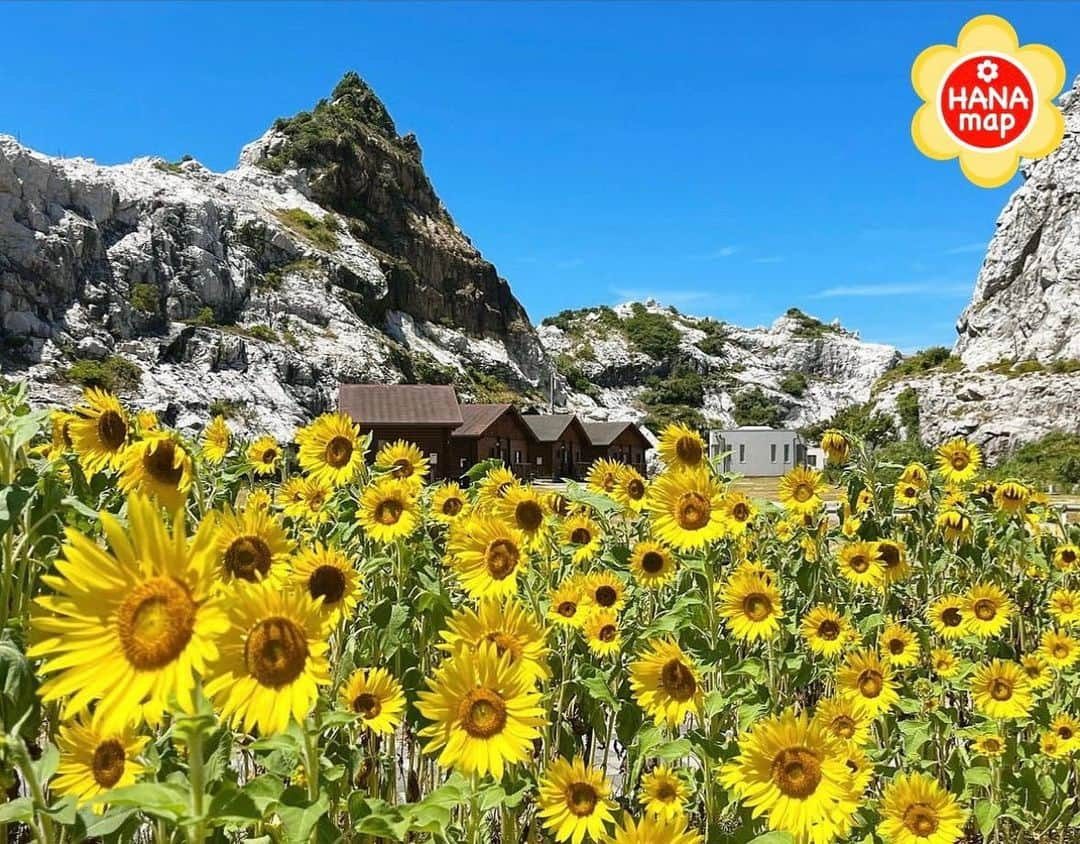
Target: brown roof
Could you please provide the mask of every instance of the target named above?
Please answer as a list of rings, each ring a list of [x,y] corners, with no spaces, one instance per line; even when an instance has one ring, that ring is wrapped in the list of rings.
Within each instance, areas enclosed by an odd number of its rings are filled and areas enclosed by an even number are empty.
[[[618,421],[614,422],[582,422],[590,442],[593,446],[607,446],[612,444],[616,438],[629,428],[649,448],[651,444],[634,422],[627,421]]]
[[[341,384],[339,388],[338,409],[347,414],[362,428],[379,425],[410,425],[420,427],[458,427],[464,422],[453,386],[426,385]]]
[[[580,426],[579,422],[574,414],[553,414],[549,415],[527,414],[521,417],[539,442],[553,442],[559,440],[571,423],[576,423]]]
[[[508,403],[499,404],[465,404],[460,407],[461,414],[464,421],[461,427],[452,432],[453,437],[479,437],[507,411],[514,407]]]

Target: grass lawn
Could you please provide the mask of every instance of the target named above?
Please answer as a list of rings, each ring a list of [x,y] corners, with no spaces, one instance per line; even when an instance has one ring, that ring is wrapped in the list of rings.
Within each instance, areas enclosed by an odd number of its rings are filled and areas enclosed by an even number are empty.
[[[742,477],[733,482],[733,488],[744,493],[754,499],[762,499],[770,501],[779,501],[778,495],[779,477]],[[823,495],[824,500],[829,501],[836,500],[840,488],[829,485]]]

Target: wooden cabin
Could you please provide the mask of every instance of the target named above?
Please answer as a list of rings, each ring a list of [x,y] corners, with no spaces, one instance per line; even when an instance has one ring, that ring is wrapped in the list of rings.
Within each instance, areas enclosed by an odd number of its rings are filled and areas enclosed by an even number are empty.
[[[608,459],[631,466],[645,476],[646,470],[646,451],[653,446],[636,424],[626,421],[617,422],[584,422],[583,426],[588,436],[590,446],[587,453],[589,462],[599,459]]]
[[[588,452],[590,444],[585,428],[574,414],[528,414],[521,416],[536,438],[530,449],[530,461],[538,477],[579,479],[583,478],[589,466]]]
[[[537,442],[532,431],[516,408],[508,403],[495,404],[465,404],[460,407],[463,424],[451,434],[451,445],[455,472],[459,475],[475,464],[488,459],[499,459],[522,480],[529,480],[536,474],[534,466],[530,462],[529,448]]]
[[[416,444],[430,462],[430,479],[454,478],[460,474],[453,458],[452,433],[462,427],[464,421],[453,386],[427,385],[341,384],[338,395],[338,409],[352,418],[359,426],[362,433],[371,433],[372,445],[368,455],[370,461],[384,444],[400,440]]]

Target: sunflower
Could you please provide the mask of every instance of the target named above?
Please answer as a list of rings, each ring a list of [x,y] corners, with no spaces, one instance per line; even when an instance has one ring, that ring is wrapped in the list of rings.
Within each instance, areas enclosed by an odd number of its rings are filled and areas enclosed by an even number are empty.
[[[292,720],[301,724],[316,703],[319,685],[329,685],[331,681],[327,656],[327,616],[306,591],[283,592],[270,581],[255,583],[240,582],[230,597],[228,629],[219,640],[220,654],[207,673],[206,694],[212,698],[223,719],[250,733],[255,727],[264,735],[283,732]]]
[[[1080,591],[1072,589],[1061,588],[1053,591],[1049,598],[1048,609],[1049,613],[1055,620],[1059,624],[1067,625],[1080,623]]]
[[[698,666],[682,650],[674,639],[651,639],[641,656],[630,665],[631,687],[638,705],[659,725],[667,724],[675,728],[684,721],[687,715],[700,713],[704,698]]]
[[[699,433],[688,427],[674,423],[668,425],[661,434],[658,445],[658,451],[661,459],[667,468],[677,470],[686,469],[695,470],[707,467],[707,450],[703,439]]]
[[[448,548],[462,586],[474,598],[494,597],[498,598],[511,596],[516,593],[518,574],[530,563],[523,535],[518,530],[490,517],[477,515],[473,517],[450,536]]]
[[[179,514],[170,529],[159,519],[157,506],[140,495],[128,499],[128,531],[110,513],[102,512],[99,519],[112,550],[107,550],[74,528],[67,528],[61,559],[55,563],[56,574],[42,575],[42,580],[55,594],[36,598],[38,609],[32,619],[32,643],[27,656],[44,661],[38,672],[46,677],[39,690],[44,703],[66,697],[60,716],[67,719],[96,699],[102,729],[115,730],[143,715],[155,724],[174,697],[184,711],[192,711],[195,676],[217,653],[215,639],[228,623],[214,594],[214,524],[206,519],[189,541]]]
[[[625,509],[633,513],[638,513],[642,511],[645,505],[648,487],[645,478],[633,467],[624,465],[619,470],[612,496]]]
[[[383,445],[376,454],[374,461],[375,468],[381,471],[389,472],[395,479],[409,483],[414,489],[422,486],[429,471],[429,462],[416,445],[402,440]]]
[[[282,461],[282,451],[276,439],[268,434],[264,434],[255,439],[249,446],[246,453],[248,461],[253,472],[260,476],[270,476],[275,474]]]
[[[849,621],[831,606],[825,605],[816,605],[802,618],[799,631],[813,653],[827,657],[833,657],[842,652],[852,629]]]
[[[803,466],[798,466],[787,473],[781,478],[779,486],[779,497],[782,504],[790,511],[797,514],[813,513],[821,507],[823,502],[821,496],[825,486],[820,472]]]
[[[718,613],[726,619],[733,634],[739,638],[750,642],[772,638],[779,630],[781,620],[784,616],[781,595],[772,580],[756,575],[749,574],[737,577],[732,577],[723,593]]]
[[[119,466],[121,473],[119,484],[121,490],[128,493],[137,492],[154,498],[166,509],[173,511],[184,506],[193,481],[193,465],[190,457],[175,433],[151,434],[127,447],[121,455]]]
[[[940,786],[937,781],[922,773],[899,773],[885,788],[882,795],[880,812],[882,817],[877,830],[890,844],[952,844],[963,837],[967,814],[952,795]]]
[[[1050,731],[1056,734],[1069,750],[1080,745],[1080,719],[1067,712],[1060,712],[1050,721]]]
[[[568,518],[562,523],[561,536],[563,544],[573,548],[572,558],[575,563],[581,563],[592,559],[598,555],[602,545],[602,533],[600,527],[593,520],[583,513],[579,513]]]
[[[942,678],[949,678],[953,676],[957,673],[959,665],[956,655],[951,651],[946,648],[934,648],[931,652],[931,666],[935,674]]]
[[[583,578],[576,576],[563,581],[551,594],[550,607],[547,617],[558,624],[573,627],[579,627],[583,624],[588,611],[583,586]]]
[[[1049,630],[1043,633],[1041,640],[1040,653],[1050,666],[1059,671],[1063,671],[1075,664],[1080,655],[1080,641],[1066,633],[1059,630]]]
[[[654,533],[657,539],[678,550],[687,551],[701,548],[723,537],[729,529],[722,507],[723,491],[713,476],[702,470],[673,470],[660,475],[651,484],[646,505],[650,513]]]
[[[482,505],[489,506],[496,500],[504,497],[509,490],[520,483],[519,479],[507,468],[501,465],[493,468],[486,473],[477,484],[477,496]]]
[[[325,524],[331,517],[331,508],[327,506],[334,493],[333,487],[323,480],[310,476],[291,477],[279,490],[283,500],[283,509],[286,516],[311,525]]]
[[[853,787],[856,794],[860,796],[865,792],[874,776],[874,766],[864,750],[860,747],[848,742],[845,746],[845,763],[851,773]]]
[[[873,505],[873,496],[869,489],[864,488],[859,491],[856,501],[855,510],[859,515],[868,515]]]
[[[678,571],[678,559],[662,544],[646,539],[634,545],[630,557],[630,570],[637,582],[644,587],[655,589],[673,581]]]
[[[1000,588],[993,584],[974,584],[966,595],[964,607],[968,631],[982,637],[998,636],[1008,625],[1011,615],[1015,609],[1011,601]]]
[[[795,715],[790,709],[782,714],[759,720],[738,742],[739,755],[721,769],[720,779],[751,811],[754,817],[766,815],[769,829],[789,832],[797,841],[824,844],[847,834],[859,797],[854,785],[852,774],[846,763],[846,747],[821,724],[808,718],[805,712]]]
[[[922,500],[923,492],[918,486],[909,481],[900,480],[895,486],[893,493],[893,499],[894,507],[902,509],[911,509],[917,507]]]
[[[449,524],[454,522],[468,512],[468,501],[464,492],[458,483],[451,482],[439,486],[432,497],[430,508],[432,517],[438,521]]]
[[[937,599],[929,605],[928,614],[929,621],[933,630],[944,639],[951,640],[960,638],[968,633],[968,620],[966,606],[966,599],[960,595],[946,595]]]
[[[684,805],[690,794],[690,789],[678,775],[664,764],[659,764],[642,777],[639,801],[647,815],[669,820],[674,820],[683,816],[685,811]]]
[[[117,398],[107,391],[90,387],[83,395],[84,404],[74,407],[74,417],[68,421],[67,432],[73,449],[77,455],[79,464],[89,479],[97,473],[118,468],[129,436],[129,423],[127,414]]]
[[[148,737],[138,735],[131,724],[108,730],[103,729],[98,719],[81,714],[71,722],[60,725],[57,740],[60,758],[55,777],[50,783],[50,788],[58,794],[74,796],[80,804],[111,790],[132,785],[148,769],[136,759],[148,742]],[[104,803],[98,803],[92,807],[96,814],[104,813]]]
[[[275,518],[263,510],[248,508],[238,514],[227,507],[218,519],[217,545],[220,583],[230,583],[237,579],[252,582],[264,579],[278,581],[293,546],[282,527]]]
[[[384,478],[371,483],[364,489],[356,514],[357,519],[370,539],[381,544],[391,544],[412,534],[420,520],[418,509],[414,496],[414,487],[407,482],[391,478]]]
[[[601,609],[593,608],[588,613],[582,628],[582,632],[591,651],[597,655],[602,657],[617,653],[621,646],[621,639],[616,612],[610,609]]]
[[[900,478],[901,480],[915,484],[921,489],[925,489],[929,483],[929,473],[926,467],[922,463],[916,462],[912,462],[907,465],[902,472]]]
[[[41,452],[47,461],[53,461],[62,457],[72,446],[70,427],[71,423],[79,418],[76,414],[61,410],[52,410],[50,414],[50,442],[41,448]]]
[[[302,548],[291,560],[289,580],[294,587],[309,594],[312,599],[321,600],[320,608],[331,616],[331,623],[335,624],[340,620],[350,618],[361,596],[359,575],[350,558],[338,548],[317,541]]]
[[[229,450],[231,438],[228,426],[222,415],[216,415],[203,431],[201,451],[202,458],[210,464],[217,465],[223,462]]]
[[[822,435],[820,442],[820,446],[826,453],[828,460],[833,463],[842,463],[846,461],[850,449],[850,445],[846,436],[840,431],[833,429],[828,429]]]
[[[1053,674],[1047,661],[1038,654],[1029,654],[1020,657],[1020,665],[1026,676],[1032,690],[1037,690],[1047,687],[1053,680]]]
[[[1043,733],[1040,739],[1040,749],[1046,756],[1056,759],[1062,758],[1067,755],[1069,750],[1065,743],[1052,731],[1048,731]]]
[[[723,516],[727,519],[730,532],[736,536],[741,536],[756,516],[758,511],[749,497],[738,491],[729,491],[721,498],[721,508]]]
[[[1005,740],[1001,735],[994,733],[987,733],[975,736],[972,742],[973,749],[980,755],[989,758],[994,758],[1003,755],[1005,751]]]
[[[1053,554],[1053,564],[1059,570],[1065,572],[1071,572],[1076,569],[1078,560],[1080,560],[1080,547],[1073,544],[1064,544],[1056,547]]]
[[[886,582],[891,584],[902,581],[910,575],[911,567],[907,559],[906,549],[903,543],[898,540],[890,539],[883,539],[878,541],[877,546],[884,570]]]
[[[937,528],[948,542],[957,543],[967,539],[971,532],[972,524],[970,518],[960,511],[955,509],[946,509],[938,514],[935,521]]]
[[[937,469],[947,483],[953,485],[961,485],[972,479],[978,471],[981,461],[979,449],[962,438],[955,438],[943,444],[937,449],[936,454],[938,465]]]
[[[861,649],[848,654],[843,664],[836,671],[836,683],[840,694],[852,703],[854,707],[872,719],[889,710],[900,699],[893,685],[892,669],[888,662],[882,662],[876,653],[867,649]]]
[[[607,494],[613,493],[617,485],[619,476],[626,465],[616,461],[601,458],[593,462],[586,475],[587,486],[595,491]]]
[[[402,723],[406,701],[401,685],[386,669],[380,668],[356,669],[340,690],[340,700],[344,708],[360,716],[362,725],[376,734],[392,735]]]
[[[613,811],[618,807],[609,798],[611,789],[603,771],[589,767],[581,757],[575,757],[571,762],[559,757],[549,764],[538,783],[538,815],[542,820],[543,827],[549,831],[557,842],[570,842],[579,844],[587,837],[595,843],[607,840],[605,826],[613,822]]]
[[[858,537],[862,524],[861,520],[852,516],[844,517],[841,527],[841,533],[845,538],[854,540]]]
[[[522,665],[515,665],[509,652],[500,653],[494,643],[484,643],[474,652],[459,652],[441,664],[434,677],[427,680],[428,689],[419,693],[416,706],[421,715],[432,723],[420,730],[418,735],[428,739],[424,752],[437,753],[439,766],[482,776],[490,772],[497,782],[508,765],[525,762],[531,757],[533,744],[547,723],[541,704],[541,693],[535,689],[533,681]]]
[[[877,589],[882,588],[885,580],[885,571],[879,546],[876,542],[859,541],[847,543],[841,547],[837,559],[839,572],[854,585]]]
[[[582,586],[586,602],[593,608],[608,609],[618,612],[625,604],[626,588],[622,579],[610,572],[597,572],[584,577]]]
[[[1005,513],[1012,515],[1023,512],[1029,503],[1031,491],[1025,484],[1011,478],[999,484],[994,493],[994,504],[997,509]]]
[[[548,662],[547,631],[541,620],[514,600],[502,601],[488,597],[480,601],[476,610],[464,605],[446,620],[446,626],[440,634],[443,640],[438,649],[454,654],[464,649],[475,654],[485,643],[493,643],[499,656],[509,653],[511,666],[520,666],[530,679],[540,681],[552,675]]]
[[[237,494],[237,503],[241,505],[244,510],[261,511],[269,513],[271,508],[272,500],[270,493],[265,488],[257,488],[246,490],[246,495],[242,492]]]
[[[686,817],[679,817],[670,819],[647,813],[640,821],[636,821],[629,813],[624,813],[621,825],[616,827],[613,835],[609,840],[614,844],[702,844],[702,835],[688,828]]]
[[[977,667],[971,682],[971,689],[976,709],[987,717],[995,719],[1017,718],[1027,716],[1033,702],[1030,683],[1024,669],[1017,663],[995,659],[990,662]]]
[[[893,666],[897,668],[910,666],[916,664],[920,657],[920,645],[913,632],[899,623],[893,623],[886,626],[881,635],[879,644],[883,658]]]
[[[362,472],[366,445],[359,428],[348,415],[339,412],[322,414],[306,426],[296,431],[295,440],[298,446],[298,461],[303,470],[311,477],[334,487],[344,486],[354,480]]]
[[[840,696],[819,700],[813,717],[831,733],[844,742],[859,745],[865,744],[869,741],[872,719],[854,705],[850,699]]]
[[[507,489],[503,497],[495,499],[490,506],[492,515],[517,528],[521,533],[529,549],[537,549],[544,544],[547,534],[546,510],[541,495],[530,486],[516,485]]]

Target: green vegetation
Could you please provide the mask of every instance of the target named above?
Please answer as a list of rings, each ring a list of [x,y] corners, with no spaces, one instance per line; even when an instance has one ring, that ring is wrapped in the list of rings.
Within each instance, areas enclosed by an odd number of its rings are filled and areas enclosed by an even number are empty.
[[[299,274],[308,277],[320,273],[322,269],[321,265],[317,260],[310,258],[300,258],[268,271],[256,280],[256,286],[261,289],[278,290],[286,276],[292,274]]]
[[[131,296],[131,303],[132,307],[139,311],[150,314],[154,314],[158,313],[160,301],[159,289],[156,285],[148,283],[137,283],[132,287]]]
[[[698,322],[694,327],[704,332],[706,336],[695,344],[699,350],[708,355],[715,357],[721,357],[725,355],[725,345],[728,340],[728,330],[724,324],[712,318],[707,318]]]
[[[823,432],[828,429],[837,429],[854,434],[862,438],[872,447],[880,447],[897,442],[898,438],[892,417],[885,413],[877,410],[873,401],[852,405],[840,410],[830,419],[805,428],[801,433],[809,442],[818,443]]]
[[[236,400],[221,398],[216,398],[208,405],[208,414],[212,417],[220,415],[226,419],[231,419],[241,416],[244,409],[244,404]]]
[[[624,323],[625,334],[635,348],[653,358],[659,360],[669,359],[678,352],[682,335],[674,326],[668,316],[647,311],[639,302],[632,305],[632,315]]]
[[[186,321],[190,324],[205,327],[211,327],[216,325],[216,318],[213,308],[206,306],[199,310],[193,318]]]
[[[700,408],[704,402],[704,384],[702,376],[694,370],[681,365],[675,367],[665,379],[654,375],[646,379],[646,387],[641,396],[643,402],[647,405],[683,405]]]
[[[333,251],[340,248],[340,241],[336,233],[335,228],[331,228],[326,219],[320,220],[302,209],[296,208],[282,209],[274,211],[275,216],[293,231],[302,236],[317,247],[326,251]]]
[[[102,360],[79,360],[70,365],[64,372],[65,379],[86,387],[96,387],[115,392],[122,390],[133,389],[140,383],[142,371],[138,365],[128,359],[117,356],[110,356]]]
[[[796,321],[797,325],[794,332],[796,336],[810,339],[819,338],[831,333],[837,333],[837,329],[807,314],[796,307],[792,307],[785,312],[786,316]]]
[[[875,392],[890,384],[903,379],[922,376],[933,371],[942,372],[955,372],[963,369],[963,364],[960,358],[953,356],[949,348],[941,346],[934,346],[920,351],[902,359],[897,365],[880,376],[873,386]]]
[[[669,424],[675,423],[684,425],[703,432],[707,427],[707,423],[703,414],[696,408],[684,405],[660,405],[650,406],[646,405],[646,415],[642,421],[643,425],[658,434]]]
[[[918,440],[920,433],[920,409],[918,393],[912,388],[907,387],[897,395],[896,402],[897,412],[908,440]]]
[[[542,321],[542,325],[556,326],[566,333],[572,336],[580,336],[584,329],[585,318],[594,316],[599,317],[594,321],[589,323],[590,330],[599,330],[599,333],[621,332],[623,329],[622,322],[614,310],[608,306],[599,306],[577,309],[566,309],[553,316],[546,317]]]
[[[409,361],[409,367],[411,371],[411,379],[414,383],[445,385],[453,384],[459,373],[454,369],[442,364],[430,354],[423,352],[413,352]]]
[[[249,326],[236,326],[237,333],[241,333],[258,340],[269,342],[277,342],[279,339],[277,334],[270,326],[263,324],[256,324]]]
[[[1036,441],[1020,446],[1008,454],[992,471],[992,475],[998,478],[1015,477],[1045,485],[1053,484],[1059,490],[1063,487],[1072,488],[1080,483],[1080,435],[1054,431]]]
[[[1011,378],[1017,377],[1027,374],[1041,373],[1050,374],[1069,374],[1080,372],[1080,360],[1074,359],[1066,359],[1054,361],[1048,365],[1042,363],[1036,359],[1018,360],[1003,358],[995,363],[982,367],[983,371],[989,371]]]
[[[783,419],[783,408],[772,398],[768,396],[758,387],[752,387],[735,395],[733,414],[736,424],[740,426],[747,425],[765,425],[771,427],[778,427]]]
[[[555,360],[556,369],[566,380],[571,389],[589,396],[595,400],[599,398],[600,393],[598,387],[590,381],[583,371],[571,356],[564,354],[559,354]]]
[[[512,403],[520,406],[523,398],[519,393],[509,387],[495,375],[469,366],[466,371],[470,383],[467,388],[472,392],[475,401],[479,403]]]
[[[779,383],[779,388],[783,391],[796,398],[801,398],[805,393],[808,383],[807,377],[803,372],[793,371],[786,374]]]

